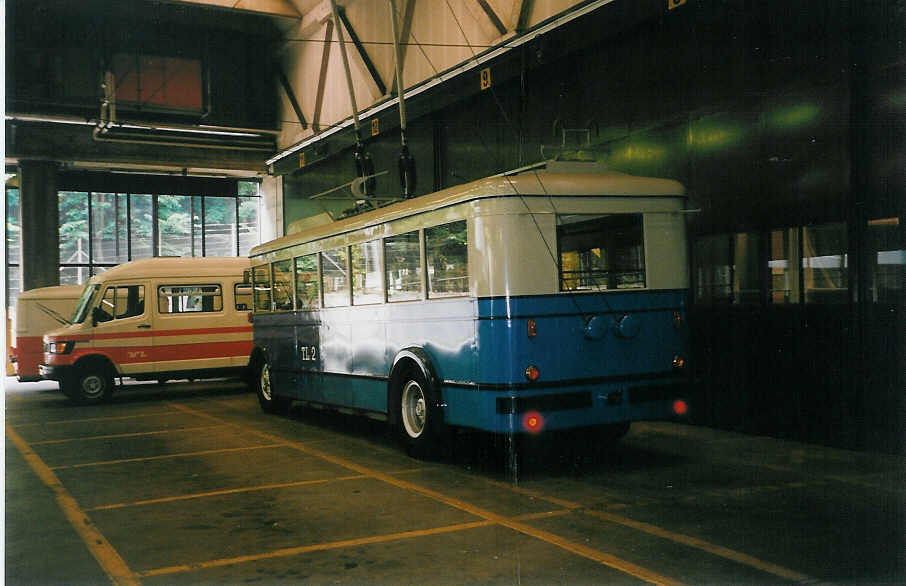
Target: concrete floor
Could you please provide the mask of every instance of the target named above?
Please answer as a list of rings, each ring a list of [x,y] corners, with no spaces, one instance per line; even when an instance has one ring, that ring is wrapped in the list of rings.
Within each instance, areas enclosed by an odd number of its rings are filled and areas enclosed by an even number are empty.
[[[573,438],[514,446],[504,438],[473,434],[459,434],[439,461],[423,462],[408,458],[380,422],[295,408],[286,418],[262,415],[253,394],[235,382],[132,384],[106,405],[80,406],[69,403],[51,382],[20,384],[6,378],[6,476],[5,573],[6,584],[329,584],[546,584],[661,583],[665,584],[890,583],[906,583],[906,466],[902,458],[838,450],[669,423],[636,424],[621,444],[605,450]]]

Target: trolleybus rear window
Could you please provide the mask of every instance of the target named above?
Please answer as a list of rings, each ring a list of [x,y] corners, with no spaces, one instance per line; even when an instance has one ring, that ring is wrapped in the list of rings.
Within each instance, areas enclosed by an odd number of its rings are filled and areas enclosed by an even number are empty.
[[[467,228],[465,219],[451,223],[425,229],[427,271],[429,283],[429,297],[435,298],[465,295],[469,292],[468,272],[467,237]]]
[[[631,289],[646,287],[643,242],[642,214],[576,215],[558,215],[557,220],[557,232],[560,262],[560,289],[564,291]]]

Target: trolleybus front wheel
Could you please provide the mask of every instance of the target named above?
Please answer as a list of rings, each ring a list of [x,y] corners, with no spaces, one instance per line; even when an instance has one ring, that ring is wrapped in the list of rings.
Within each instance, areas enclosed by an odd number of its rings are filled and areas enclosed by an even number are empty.
[[[287,412],[290,406],[291,401],[289,399],[275,395],[273,391],[271,377],[271,372],[268,362],[262,362],[258,373],[256,393],[262,410],[267,413],[276,414],[283,414]]]
[[[421,371],[416,366],[410,366],[403,376],[399,394],[398,414],[399,418],[399,432],[410,456],[422,459],[426,459],[436,456],[442,423],[434,392]]]

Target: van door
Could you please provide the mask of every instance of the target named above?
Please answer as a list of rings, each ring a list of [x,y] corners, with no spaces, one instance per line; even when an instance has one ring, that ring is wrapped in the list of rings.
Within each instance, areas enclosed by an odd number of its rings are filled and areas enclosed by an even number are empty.
[[[153,339],[156,371],[164,378],[200,375],[202,371],[222,369],[231,365],[229,355],[224,348],[224,326],[228,324],[231,312],[227,312],[224,303],[223,285],[218,279],[205,282],[192,283],[184,282],[156,283],[157,310],[154,325],[155,334]]]
[[[151,372],[153,368],[152,320],[151,313],[145,302],[147,288],[146,283],[115,283],[107,286],[92,314],[94,326],[92,334],[94,348],[109,357],[121,375],[133,375],[139,373]]]

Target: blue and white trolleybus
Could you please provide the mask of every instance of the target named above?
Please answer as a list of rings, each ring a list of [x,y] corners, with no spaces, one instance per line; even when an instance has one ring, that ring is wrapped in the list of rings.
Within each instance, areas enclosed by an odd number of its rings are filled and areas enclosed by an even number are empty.
[[[597,426],[618,437],[632,421],[671,418],[686,413],[688,332],[685,321],[688,278],[684,186],[673,180],[637,177],[603,169],[594,163],[548,162],[535,167],[482,179],[390,205],[259,245],[250,252],[254,288],[254,364],[259,402],[266,412],[285,411],[292,400],[349,410],[389,421],[414,453],[428,454],[446,429],[457,427],[500,433],[526,433]]]

